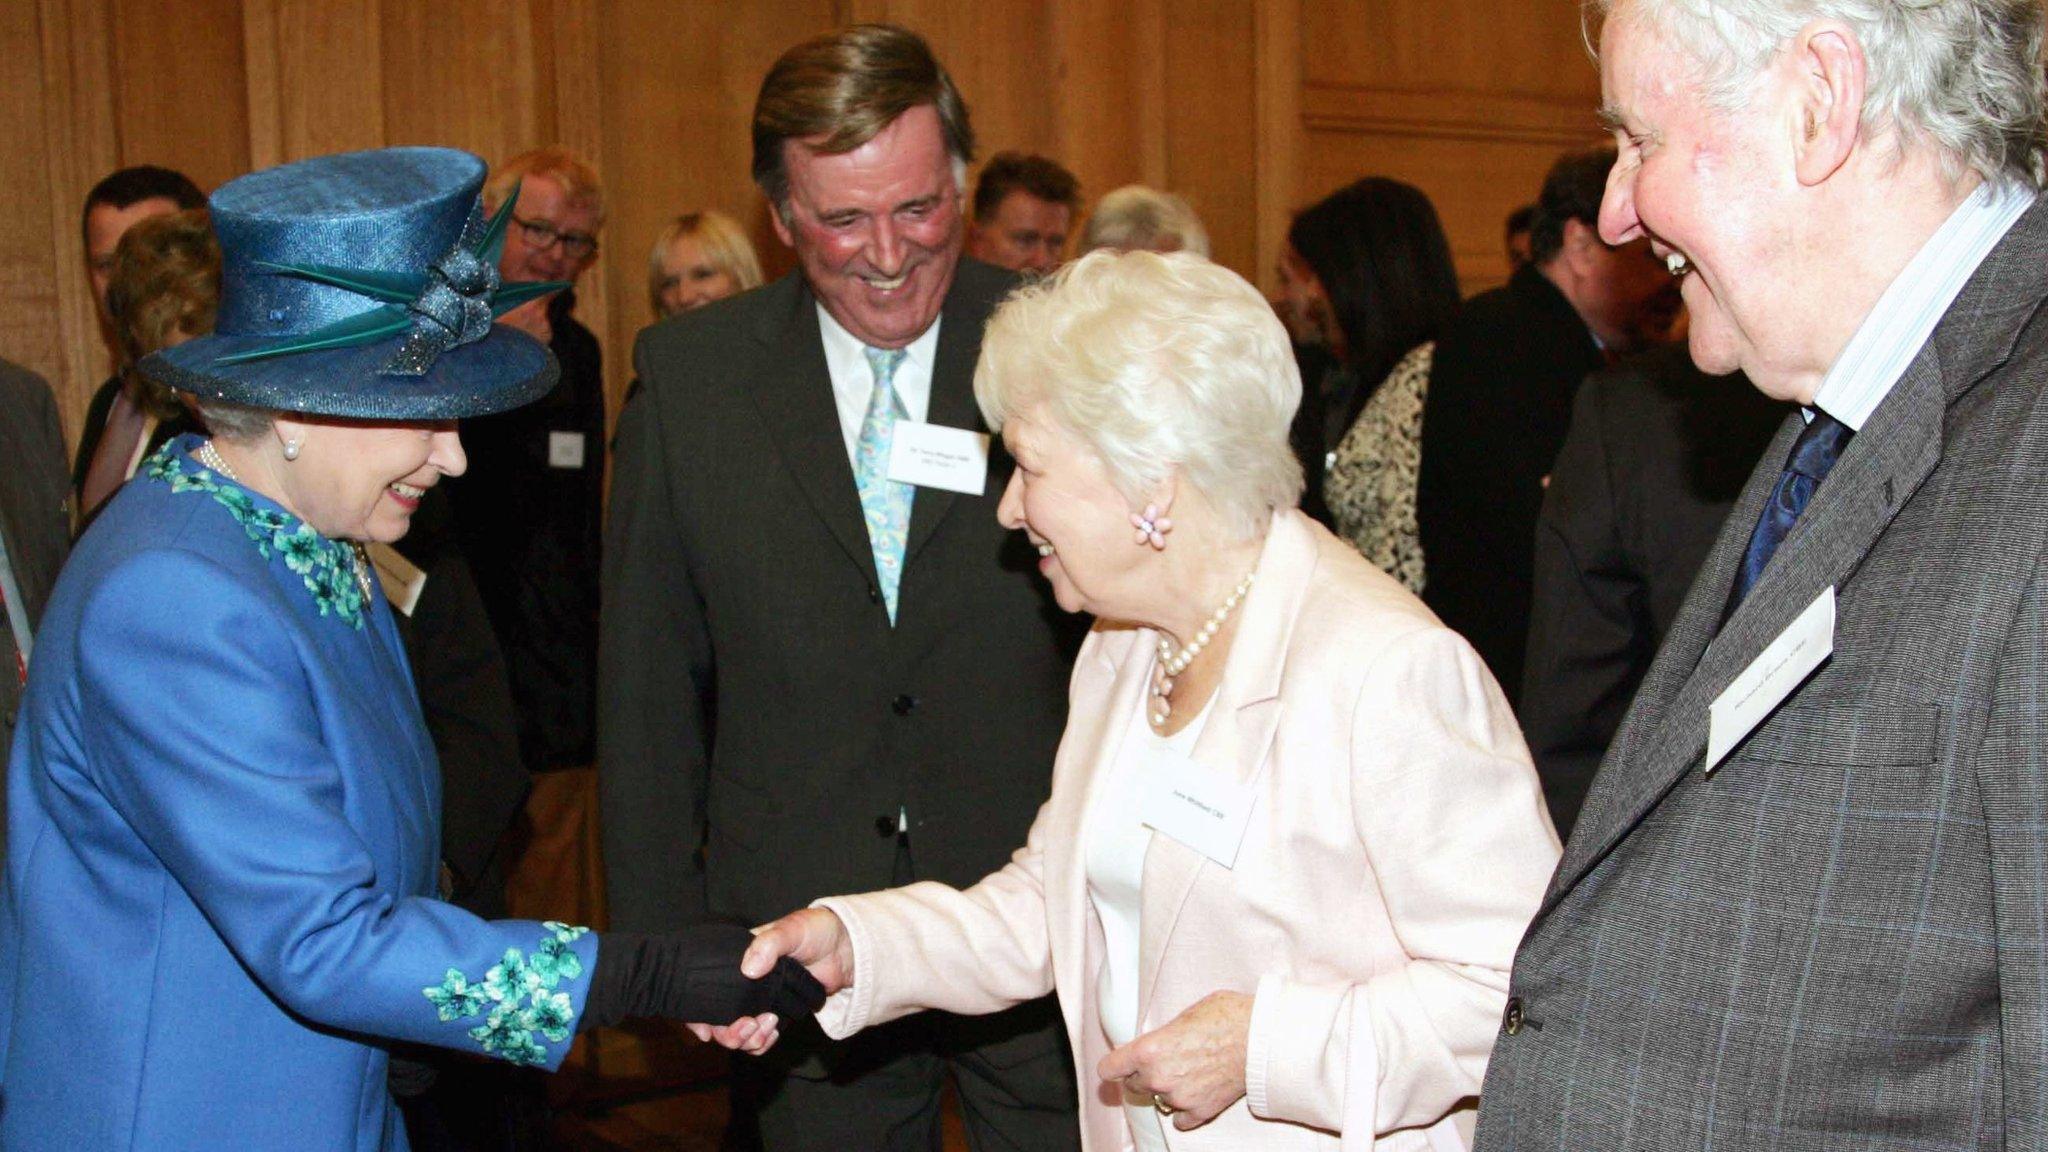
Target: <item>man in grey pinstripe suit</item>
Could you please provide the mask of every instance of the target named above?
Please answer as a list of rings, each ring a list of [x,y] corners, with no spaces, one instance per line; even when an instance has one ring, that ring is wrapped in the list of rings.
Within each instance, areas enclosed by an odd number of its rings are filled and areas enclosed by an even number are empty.
[[[1537,1149],[2041,1149],[2048,1146],[2048,315],[2048,202],[2036,205],[2044,151],[2042,0],[1596,0],[1606,115],[1621,147],[1600,222],[1609,244],[1646,235],[1684,283],[1694,359],[1711,374],[1740,368],[1768,395],[1798,403],[1737,502],[1608,753],[1546,898],[1522,944],[1483,1096],[1477,1143],[1486,1152]]]

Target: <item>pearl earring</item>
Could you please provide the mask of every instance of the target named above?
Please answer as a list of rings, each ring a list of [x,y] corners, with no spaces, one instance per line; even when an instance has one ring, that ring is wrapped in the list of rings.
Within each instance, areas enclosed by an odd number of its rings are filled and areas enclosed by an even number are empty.
[[[284,458],[288,461],[295,461],[300,453],[300,439],[292,438],[285,441],[283,448]]]

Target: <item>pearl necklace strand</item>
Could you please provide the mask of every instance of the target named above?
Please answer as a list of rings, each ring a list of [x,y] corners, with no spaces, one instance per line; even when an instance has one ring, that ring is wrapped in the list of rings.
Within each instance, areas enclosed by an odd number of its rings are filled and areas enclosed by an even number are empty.
[[[1170,695],[1174,687],[1174,681],[1197,657],[1211,641],[1249,591],[1256,575],[1248,572],[1225,600],[1183,648],[1176,652],[1170,640],[1163,636],[1159,640],[1152,689],[1152,708],[1148,717],[1155,728],[1163,728],[1171,713]]]
[[[201,444],[196,454],[201,463],[239,485],[243,483],[235,472],[218,452],[214,440],[209,439]],[[353,559],[353,575],[366,605],[372,594],[370,574],[363,545],[351,541],[349,545]]]

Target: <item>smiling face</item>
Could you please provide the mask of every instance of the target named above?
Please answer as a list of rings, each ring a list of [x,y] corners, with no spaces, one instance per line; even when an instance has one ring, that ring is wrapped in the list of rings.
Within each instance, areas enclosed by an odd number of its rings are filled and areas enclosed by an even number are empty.
[[[1708,106],[1696,79],[1697,65],[1623,7],[1607,20],[1601,43],[1604,118],[1614,130],[1619,151],[1601,209],[1599,232],[1607,244],[1622,245],[1645,237],[1659,261],[1677,251],[1691,267],[1680,288],[1690,314],[1689,347],[1698,366],[1713,375],[1743,369],[1766,394],[1793,400],[1793,380],[1804,368],[1799,336],[1813,297],[1812,279],[1797,258],[1791,223],[1800,208],[1783,132],[1775,130],[1785,115],[1783,67],[1775,63],[1761,74],[1743,109],[1725,112]]]
[[[284,504],[322,534],[334,539],[392,543],[405,536],[425,491],[445,476],[459,476],[467,466],[454,421],[417,424],[279,421],[278,435],[301,438],[299,458],[281,466]]]
[[[713,262],[699,236],[677,236],[669,245],[661,260],[662,277],[658,295],[661,314],[667,316],[678,314],[735,294],[738,290],[738,282],[730,272]]]
[[[866,346],[886,349],[908,346],[938,318],[962,248],[960,195],[936,110],[928,105],[909,109],[862,146],[840,155],[823,154],[803,140],[784,143],[789,190],[786,202],[771,215],[778,235],[794,248],[809,285],[832,317]]]
[[[1001,436],[1017,463],[998,507],[998,519],[1005,527],[1023,531],[1040,553],[1039,567],[1062,609],[1121,619],[1133,618],[1128,610],[1118,610],[1144,578],[1144,564],[1154,551],[1134,543],[1130,508],[1097,455],[1035,407],[1006,421]]]

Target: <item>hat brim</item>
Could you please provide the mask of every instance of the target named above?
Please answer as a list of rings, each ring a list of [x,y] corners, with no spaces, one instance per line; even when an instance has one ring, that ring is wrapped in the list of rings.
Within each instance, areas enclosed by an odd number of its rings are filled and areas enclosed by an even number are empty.
[[[147,379],[175,390],[263,409],[367,420],[443,420],[485,415],[530,404],[552,390],[561,369],[550,351],[526,333],[495,324],[484,338],[440,354],[422,376],[386,375],[383,371],[402,341],[394,338],[354,347],[297,353],[228,365],[217,363],[221,357],[256,350],[274,342],[274,337],[203,336],[147,356],[136,367]]]

